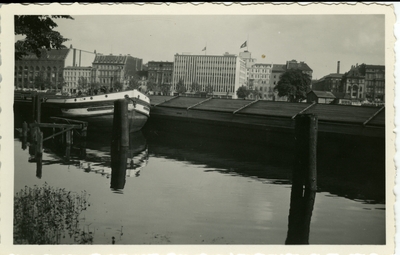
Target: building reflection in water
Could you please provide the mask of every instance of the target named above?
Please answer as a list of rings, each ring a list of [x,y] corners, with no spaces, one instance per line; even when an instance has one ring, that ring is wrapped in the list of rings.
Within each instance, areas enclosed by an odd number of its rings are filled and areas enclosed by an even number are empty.
[[[109,137],[101,137],[93,136],[88,142],[88,152],[86,158],[83,160],[76,160],[73,158],[66,164],[75,165],[87,173],[92,173],[99,174],[107,178],[111,178],[111,189],[116,192],[120,193],[122,189],[124,189],[126,177],[139,177],[140,173],[147,164],[149,158],[147,141],[141,131],[130,133],[129,147],[120,148],[114,160],[111,156],[111,149]],[[59,159],[63,156],[57,154],[50,144],[45,150],[50,153],[50,156],[54,157],[54,160],[47,160],[43,161],[43,165],[60,164],[64,164],[66,163]],[[36,177],[40,179],[42,178],[42,164],[36,164]],[[29,160],[33,162],[31,158]]]

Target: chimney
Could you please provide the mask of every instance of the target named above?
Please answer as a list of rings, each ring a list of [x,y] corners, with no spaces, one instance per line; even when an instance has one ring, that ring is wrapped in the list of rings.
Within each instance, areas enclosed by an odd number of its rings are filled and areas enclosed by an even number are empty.
[[[340,61],[338,61],[337,64],[337,74],[341,73],[340,72]]]

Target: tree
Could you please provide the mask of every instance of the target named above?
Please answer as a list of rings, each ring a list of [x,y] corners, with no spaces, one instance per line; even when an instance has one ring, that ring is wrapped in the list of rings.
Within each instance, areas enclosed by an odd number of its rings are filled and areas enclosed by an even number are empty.
[[[176,86],[176,90],[178,93],[179,94],[184,94],[187,90],[185,85],[184,84],[182,79],[179,79],[179,80]]]
[[[123,89],[123,85],[120,81],[116,80],[118,81],[115,81],[113,86],[115,90],[120,91]]]
[[[74,19],[68,15],[15,15],[14,18],[15,31],[14,32],[15,35],[23,36],[24,38],[15,42],[15,59],[18,60],[22,59],[23,56],[28,55],[28,53],[34,53],[40,59],[42,49],[46,49],[49,50],[54,49],[58,49],[67,48],[62,44],[69,39],[65,38],[58,32],[53,30],[58,25],[52,20],[57,18]]]
[[[128,82],[128,85],[126,89],[128,90],[132,90],[140,88],[139,87],[139,81],[138,77],[134,76],[131,76]]]
[[[79,77],[78,79],[78,83],[77,90],[82,92],[86,92],[89,88],[89,84],[88,81],[86,77]]]
[[[236,92],[237,96],[240,98],[245,99],[250,93],[249,89],[246,86],[242,85],[241,88],[240,86]]]
[[[251,92],[249,93],[253,95],[253,97],[257,99],[262,98],[262,92],[261,92],[256,88],[253,90],[248,91]]]
[[[194,83],[193,81],[190,88],[191,92],[192,92],[196,94],[200,92],[201,90],[201,85],[194,81]]]
[[[97,82],[91,82],[89,85],[90,96],[91,95],[97,95],[100,89],[100,84]]]
[[[205,90],[207,93],[208,94],[214,95],[213,94],[214,90],[212,85],[210,84],[208,84],[205,89]]]
[[[35,88],[39,90],[51,89],[52,87],[52,83],[48,77],[45,77],[45,75],[43,72],[39,72],[37,76],[35,76],[33,83],[33,88]]]
[[[280,79],[274,89],[274,90],[278,91],[278,96],[280,97],[287,96],[289,102],[299,102],[305,99],[308,91],[310,90],[311,78],[310,76],[299,69],[290,69],[281,75]]]
[[[164,83],[160,85],[160,88],[163,95],[169,95],[170,93],[171,84]]]
[[[155,82],[149,81],[147,83],[147,87],[148,91],[155,91],[157,88],[157,84],[153,83]]]

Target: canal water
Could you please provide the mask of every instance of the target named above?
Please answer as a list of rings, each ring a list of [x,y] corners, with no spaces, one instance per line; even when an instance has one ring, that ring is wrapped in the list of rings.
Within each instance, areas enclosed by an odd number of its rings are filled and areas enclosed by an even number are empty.
[[[42,171],[37,171],[35,163],[28,162],[30,151],[22,149],[18,134],[14,139],[15,163],[15,194],[26,187],[39,187],[45,185],[74,192],[87,191],[90,206],[80,214],[79,228],[93,234],[93,244],[152,244],[284,244],[287,235],[290,204],[291,176],[293,165],[293,137],[291,133],[262,133],[199,123],[182,123],[175,121],[149,121],[142,131],[131,134],[127,159],[128,167],[126,177],[120,189],[110,189],[111,163],[110,157],[111,131],[90,127],[87,139],[87,156],[83,161],[73,157],[70,163],[64,162],[60,153],[56,153],[49,144],[45,144]],[[385,244],[385,158],[383,141],[332,137],[321,135],[318,139],[318,189],[310,225],[309,244]],[[73,243],[72,239],[64,238],[60,243]]]

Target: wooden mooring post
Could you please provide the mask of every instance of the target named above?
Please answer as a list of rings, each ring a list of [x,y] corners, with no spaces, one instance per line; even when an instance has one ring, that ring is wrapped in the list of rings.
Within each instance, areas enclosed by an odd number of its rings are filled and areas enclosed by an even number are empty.
[[[65,159],[68,163],[70,160],[71,145],[72,141],[71,134],[71,130],[68,130],[66,131],[65,140],[66,147],[65,152]]]
[[[128,108],[128,100],[124,99],[114,101],[114,109],[112,134],[111,151],[111,166],[112,170],[111,179],[111,189],[120,190],[124,188],[126,180],[127,156],[128,151],[129,147],[129,131]]]
[[[298,114],[295,119],[295,160],[293,170],[289,217],[288,216],[289,223],[286,244],[309,244],[310,223],[316,195],[317,185],[317,144],[318,122],[317,116],[310,114]]]
[[[35,123],[31,123],[30,126],[30,135],[29,153],[31,157],[30,157],[29,161],[33,161],[35,159],[36,155],[37,133],[37,125],[36,127]]]
[[[25,150],[26,150],[27,146],[28,136],[28,124],[24,121],[22,125],[22,149]]]
[[[41,132],[39,128],[36,129],[37,135],[36,151],[35,156],[37,170],[36,168],[36,174],[37,178],[41,179],[42,175],[42,165],[43,147],[43,132]]]
[[[32,101],[33,119],[35,121],[38,123],[42,122],[41,121],[41,99],[40,95],[36,94],[35,94],[32,99],[33,99]]]
[[[87,126],[85,126],[81,129],[80,142],[80,146],[79,151],[80,149],[79,155],[80,159],[84,159],[86,156],[86,146],[87,130]]]

